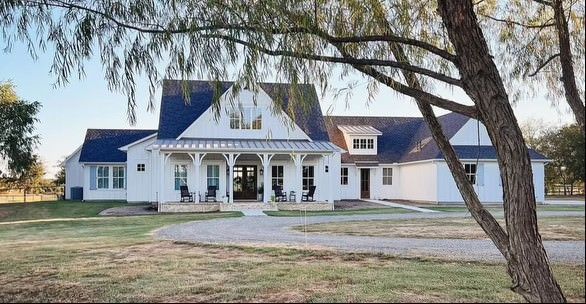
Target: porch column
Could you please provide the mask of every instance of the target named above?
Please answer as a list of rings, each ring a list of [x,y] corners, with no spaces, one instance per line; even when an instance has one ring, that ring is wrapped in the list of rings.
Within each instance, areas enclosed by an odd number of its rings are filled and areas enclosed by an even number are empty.
[[[160,177],[159,192],[159,203],[160,205],[165,203],[165,180],[166,168],[165,170],[166,162],[167,159],[170,155],[170,153],[167,153],[159,151],[159,160],[160,164],[159,169],[160,167],[159,173]]]
[[[333,164],[333,154],[329,154],[325,156],[327,160],[326,166],[328,167],[328,171],[326,175],[328,180],[326,184],[328,185],[328,190],[327,201],[332,204],[334,203],[334,194],[333,196],[334,190],[334,186],[333,186],[336,179],[334,179],[334,172],[332,164]]]
[[[302,190],[303,192],[302,186],[303,188],[302,179],[302,164],[304,159],[306,158],[307,154],[291,154],[291,157],[295,165],[295,170],[296,174],[295,182],[296,202],[299,203],[301,202]]]
[[[233,173],[233,168],[235,164],[237,159],[240,155],[240,154],[229,153],[227,154],[223,154],[223,155],[226,160],[229,167],[228,190],[229,196],[229,203],[233,203],[234,202],[233,191],[233,178],[234,180]]]
[[[205,157],[207,153],[201,153],[197,152],[192,155],[190,153],[190,157],[192,157],[192,159],[194,167],[194,175],[195,185],[194,189],[195,197],[194,199],[196,203],[200,203],[200,186],[201,182],[200,178],[201,174],[201,165],[204,157]]]
[[[260,159],[261,163],[263,166],[263,203],[268,203],[270,198],[272,187],[271,183],[270,162],[275,154],[269,154],[265,153],[263,154],[257,154],[257,155]]]

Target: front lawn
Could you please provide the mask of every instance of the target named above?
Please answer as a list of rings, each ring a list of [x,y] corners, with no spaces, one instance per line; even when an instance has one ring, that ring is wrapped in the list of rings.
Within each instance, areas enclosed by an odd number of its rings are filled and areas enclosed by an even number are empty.
[[[52,202],[0,204],[0,222],[4,222],[26,220],[49,219],[54,218],[70,218],[93,217],[97,216],[102,211],[109,208],[127,205],[127,202],[90,202],[68,201],[52,201]]]
[[[100,218],[58,222],[0,225],[0,302],[201,302],[247,301],[344,302],[515,302],[523,300],[509,290],[510,284],[504,264],[467,263],[417,259],[400,259],[382,255],[352,254],[291,249],[213,246],[153,241],[150,234],[154,229],[174,223],[241,215],[238,213],[216,213],[212,214],[167,215],[130,217]],[[553,269],[569,300],[584,302],[584,265],[554,265]]]
[[[473,218],[442,218],[437,219],[387,220],[359,221],[314,224],[303,227],[296,227],[297,230],[318,233],[341,234],[365,236],[405,238],[441,238],[464,239],[486,239],[487,236]],[[585,240],[585,217],[545,217],[543,218],[538,218],[539,224],[539,231],[544,240]],[[499,219],[500,224],[504,226],[504,220]]]
[[[264,213],[270,216],[288,217],[313,216],[325,216],[348,215],[353,215],[376,214],[391,214],[408,213],[412,213],[416,211],[414,211],[401,208],[371,208],[367,209],[352,209],[344,210],[322,211],[306,211],[308,212],[300,211],[264,211]]]
[[[116,217],[91,217],[99,212],[96,204],[67,204],[55,209],[78,208],[77,212],[28,212],[46,218],[51,214],[60,218],[75,215],[83,217],[47,222],[5,223],[0,226],[0,302],[198,302],[203,301],[224,302],[229,301],[364,302],[449,302],[453,301],[494,302],[515,302],[523,300],[511,291],[505,265],[417,259],[403,259],[380,255],[354,254],[294,249],[242,247],[202,245],[153,240],[152,234],[156,229],[169,225],[191,221],[243,216],[240,212],[196,214],[163,214],[148,216]],[[558,265],[552,266],[569,301],[584,302],[584,265]],[[9,214],[22,214],[21,210]]]

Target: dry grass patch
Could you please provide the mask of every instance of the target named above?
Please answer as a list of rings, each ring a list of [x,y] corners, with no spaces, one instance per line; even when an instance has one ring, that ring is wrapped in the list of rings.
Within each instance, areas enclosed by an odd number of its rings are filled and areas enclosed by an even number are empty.
[[[307,225],[306,231],[316,233],[342,234],[364,236],[410,238],[441,238],[464,239],[487,239],[486,235],[475,221],[470,218],[445,218],[441,219],[391,220],[357,221]],[[539,218],[539,230],[544,240],[584,240],[585,236],[585,221],[584,217],[548,217],[544,218]],[[303,231],[304,227],[295,227],[296,230]],[[498,220],[503,226],[505,220]]]
[[[151,231],[165,225],[193,220],[232,216],[236,214],[217,214],[213,215],[176,215],[145,217],[117,218],[100,220],[18,224],[0,227],[0,302],[282,302],[462,302],[513,302],[522,299],[509,290],[510,282],[503,264],[465,263],[418,259],[401,259],[383,255],[353,254],[280,248],[209,246],[171,242],[154,242],[150,236]],[[584,301],[584,266],[555,265],[554,270],[569,300]]]

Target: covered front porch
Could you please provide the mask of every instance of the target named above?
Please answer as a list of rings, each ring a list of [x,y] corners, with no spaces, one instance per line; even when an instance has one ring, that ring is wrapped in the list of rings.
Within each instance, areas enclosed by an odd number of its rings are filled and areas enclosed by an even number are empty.
[[[205,202],[216,208],[214,203],[231,204],[261,202],[267,205],[271,202],[327,202],[333,205],[335,181],[339,180],[339,148],[329,142],[272,140],[210,140],[192,139],[190,140],[157,140],[151,147],[161,174],[155,174],[158,178],[153,184],[157,189],[156,195],[160,211],[163,204],[191,203],[200,204],[203,210]],[[279,186],[281,197],[275,196],[275,186]],[[188,197],[185,196],[185,185],[188,190]],[[183,196],[181,192],[182,185],[184,190]]]

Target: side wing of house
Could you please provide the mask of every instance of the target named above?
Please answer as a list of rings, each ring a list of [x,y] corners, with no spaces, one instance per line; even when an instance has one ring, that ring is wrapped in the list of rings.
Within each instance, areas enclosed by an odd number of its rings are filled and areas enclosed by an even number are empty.
[[[83,195],[83,200],[93,201],[96,200],[127,200],[128,176],[127,155],[127,151],[120,150],[120,148],[143,139],[149,136],[154,139],[154,134],[157,130],[129,130],[107,129],[88,129],[82,146],[78,156],[74,153],[67,163],[66,181],[70,193],[73,186],[82,187]],[[137,161],[133,161],[132,164],[135,165]]]
[[[83,187],[83,166],[79,163],[79,159],[81,152],[81,146],[72,153],[72,154],[65,159],[65,200],[71,200],[72,198],[72,188],[78,188]],[[82,194],[73,193],[74,198],[81,199],[81,197],[75,197],[77,195]],[[75,192],[80,190],[74,190]]]

